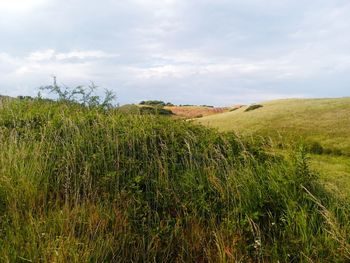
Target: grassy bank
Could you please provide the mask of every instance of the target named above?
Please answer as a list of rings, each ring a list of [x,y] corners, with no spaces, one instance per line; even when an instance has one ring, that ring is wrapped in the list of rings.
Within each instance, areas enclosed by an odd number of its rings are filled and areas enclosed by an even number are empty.
[[[271,138],[275,147],[289,149],[301,142],[307,145],[309,153],[312,153],[312,167],[320,173],[322,179],[329,187],[342,195],[348,195],[348,187],[350,183],[350,140],[348,134],[350,134],[350,98],[339,98],[335,99],[289,99],[266,102],[261,103],[261,107],[247,112],[249,105],[230,112],[201,118],[196,121],[207,126],[217,128],[221,131],[234,131],[240,134],[244,137],[254,137],[261,136]]]
[[[350,259],[349,244],[350,239],[349,204],[346,199],[330,194],[319,182],[317,176],[309,167],[307,157],[303,149],[291,153],[289,158],[268,154],[258,144],[241,142],[235,135],[222,133],[183,121],[165,117],[149,115],[125,114],[112,110],[91,109],[73,104],[26,100],[6,102],[0,107],[0,261],[9,262],[231,262],[346,262]]]
[[[348,137],[350,133],[350,98],[341,98],[337,99],[292,99],[278,100],[261,103],[263,107],[250,111],[245,110],[249,107],[246,106],[231,112],[209,116],[198,119],[198,122],[208,126],[217,128],[222,131],[234,131],[244,135],[261,135],[284,140],[285,142],[296,141],[302,139],[311,142],[316,142],[320,143],[322,147],[332,149],[330,150],[338,149],[344,153],[350,154],[350,141]]]

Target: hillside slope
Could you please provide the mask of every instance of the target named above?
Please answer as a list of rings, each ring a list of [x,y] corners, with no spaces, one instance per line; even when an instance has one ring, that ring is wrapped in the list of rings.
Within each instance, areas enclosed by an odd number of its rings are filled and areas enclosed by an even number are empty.
[[[200,117],[213,115],[226,112],[230,109],[228,108],[218,108],[214,107],[198,106],[166,106],[165,109],[171,110],[175,115],[186,118],[196,118]]]
[[[307,141],[318,142],[324,147],[335,149],[339,149],[343,152],[349,154],[350,152],[350,98],[339,98],[335,99],[292,99],[278,100],[261,103],[264,107],[246,112],[247,107],[243,107],[234,111],[201,118],[196,121],[211,127],[215,127],[222,131],[228,131],[232,130],[243,135],[256,134],[265,135],[273,137],[282,137],[288,141],[295,140],[302,138],[306,139]]]

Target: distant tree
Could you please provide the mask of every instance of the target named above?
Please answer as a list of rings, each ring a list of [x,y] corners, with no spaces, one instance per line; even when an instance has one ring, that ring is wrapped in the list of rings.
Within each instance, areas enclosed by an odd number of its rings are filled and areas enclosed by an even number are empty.
[[[167,104],[163,101],[157,100],[149,100],[147,101],[142,101],[138,104],[143,105],[158,106],[164,106]]]
[[[16,97],[20,100],[32,100],[35,99],[30,96],[24,96],[20,95]]]
[[[200,105],[201,107],[214,108],[214,106],[210,105]]]

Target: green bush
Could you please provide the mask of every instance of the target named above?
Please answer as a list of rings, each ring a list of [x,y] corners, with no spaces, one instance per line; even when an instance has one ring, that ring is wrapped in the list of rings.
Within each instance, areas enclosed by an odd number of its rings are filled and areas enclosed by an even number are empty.
[[[249,108],[248,106],[246,110],[245,108],[245,112],[246,112],[258,109],[259,108],[263,107],[263,105],[255,104],[254,105],[250,105]]]
[[[130,114],[139,114],[143,115],[147,114],[156,115],[171,115],[173,114],[171,110],[168,110],[161,107],[145,106],[140,106],[132,104],[129,104],[118,107],[117,110],[118,112]]]
[[[156,100],[150,100],[146,101],[142,101],[138,104],[143,105],[158,106],[162,106],[162,107],[167,105],[164,101]]]
[[[82,86],[78,86],[74,88],[69,87],[65,86],[59,86],[57,83],[56,77],[53,77],[53,84],[51,85],[40,87],[40,90],[44,91],[48,91],[49,93],[53,93],[56,97],[57,101],[67,103],[75,104],[79,104],[89,108],[98,107],[104,109],[108,109],[113,107],[113,102],[116,98],[116,95],[110,90],[106,89],[104,97],[96,94],[96,90],[99,88],[92,82],[88,87]],[[41,94],[39,91],[38,99],[42,99]]]
[[[320,143],[318,142],[312,142],[309,147],[309,152],[315,154],[322,154],[324,153],[324,149]]]

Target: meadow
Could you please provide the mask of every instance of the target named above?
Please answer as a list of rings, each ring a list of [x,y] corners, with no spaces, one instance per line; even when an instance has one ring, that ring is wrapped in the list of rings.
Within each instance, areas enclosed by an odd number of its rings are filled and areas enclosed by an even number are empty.
[[[0,262],[350,262],[350,203],[346,197],[335,194],[324,185],[310,163],[306,148],[301,145],[280,154],[269,150],[266,141],[259,138],[243,139],[231,132],[222,132],[190,122],[157,114],[126,113],[113,108],[89,107],[65,101],[57,102],[39,99],[7,100],[0,105]]]
[[[350,175],[350,98],[335,98],[333,99],[289,99],[269,101],[261,103],[261,107],[250,111],[246,111],[249,106],[242,107],[230,112],[204,117],[197,120],[200,123],[206,126],[216,128],[221,131],[232,131],[244,137],[263,137],[268,139],[274,146],[275,150],[281,152],[285,148],[287,152],[292,148],[301,143],[305,145],[312,156],[311,161],[312,167],[319,172],[322,179],[327,185],[331,189],[344,195],[349,195]]]
[[[246,111],[248,106],[242,107],[236,110],[226,113],[209,116],[199,119],[200,123],[217,128],[221,131],[234,131],[246,136],[255,134],[264,135],[274,138],[279,138],[284,139],[284,142],[306,140],[306,142],[318,142],[324,147],[332,150],[337,149],[341,151],[345,154],[350,154],[350,141],[348,137],[350,133],[350,98],[337,98],[335,99],[288,99],[271,101],[262,103],[263,107],[250,111]]]

